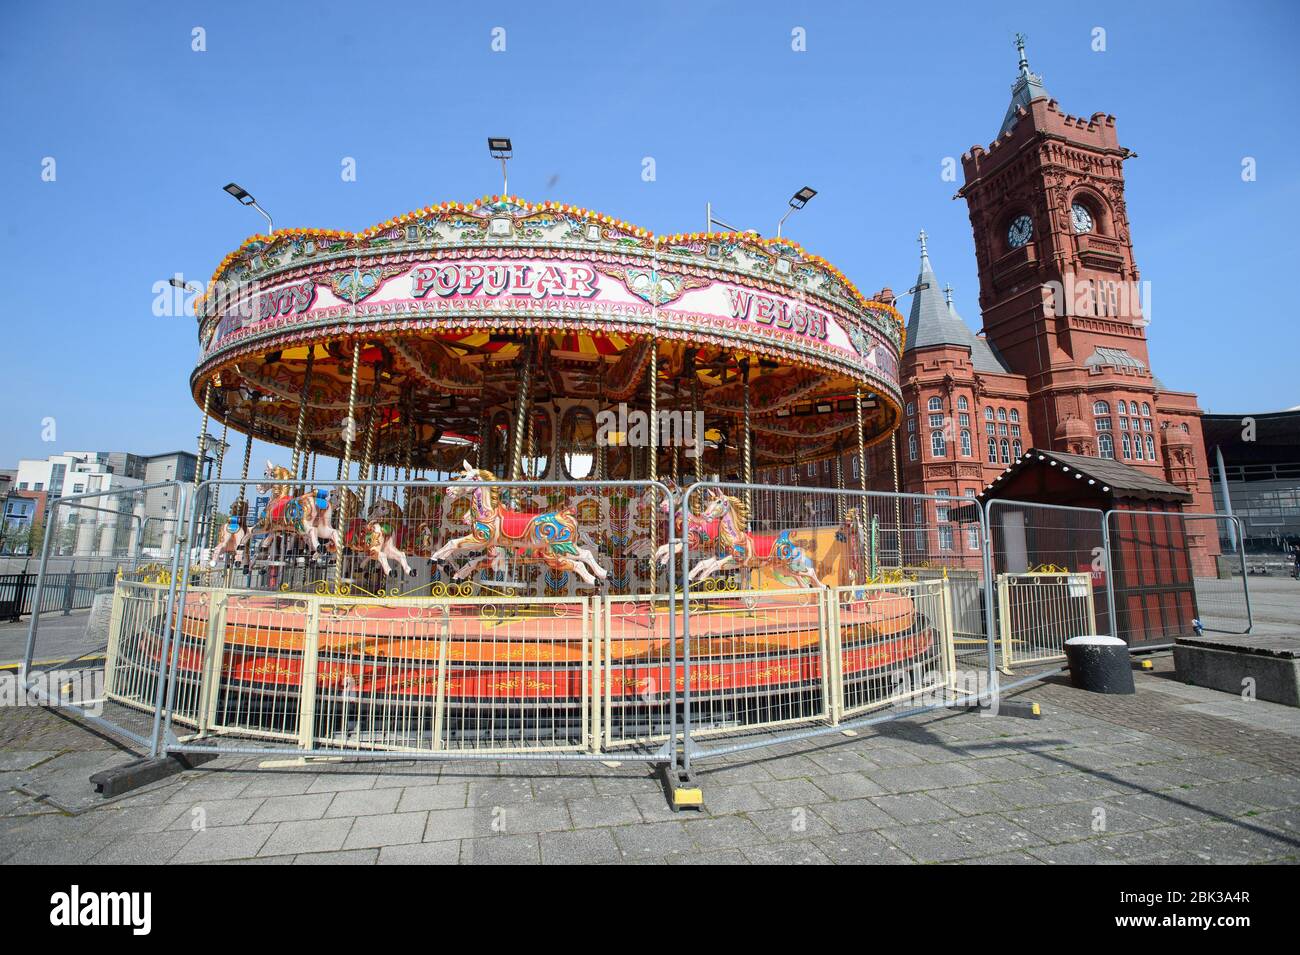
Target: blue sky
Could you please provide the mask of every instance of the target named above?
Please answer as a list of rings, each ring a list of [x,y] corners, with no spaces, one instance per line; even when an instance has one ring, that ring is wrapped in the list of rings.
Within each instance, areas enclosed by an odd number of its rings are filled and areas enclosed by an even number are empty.
[[[1128,207],[1138,264],[1154,293],[1150,348],[1154,369],[1169,387],[1196,390],[1207,411],[1266,411],[1300,404],[1300,333],[1291,311],[1300,195],[1296,94],[1300,86],[1300,5],[1289,3],[1040,4],[987,12],[968,4],[606,3],[8,3],[0,15],[0,74],[5,120],[0,172],[6,185],[0,248],[6,279],[1,304],[0,467],[63,449],[167,450],[193,447],[200,416],[184,385],[197,351],[193,319],[153,317],[153,284],[178,271],[199,282],[263,220],[220,191],[227,180],[242,183],[274,214],[277,225],[358,229],[422,205],[498,191],[500,171],[485,154],[486,135],[512,135],[511,193],[584,205],[663,232],[702,229],[707,200],[727,222],[771,234],[791,192],[807,183],[821,194],[787,223],[786,234],[839,265],[864,291],[910,288],[917,271],[916,231],[925,227],[938,276],[955,286],[958,311],[978,327],[975,263],[967,211],[941,176],[942,161],[995,137],[1015,74],[1014,31],[1028,33],[1030,62],[1068,113],[1116,115],[1121,141],[1140,155],[1126,165]],[[1256,159],[1257,181],[1242,182],[1242,157]],[[205,29],[207,52],[191,51],[192,28]],[[356,159],[357,182],[340,178],[344,156]],[[493,27],[505,28],[506,52],[491,51]],[[43,157],[56,159],[56,181],[41,181]],[[795,27],[806,30],[807,52],[790,49]],[[1106,29],[1106,51],[1092,51],[1094,27]],[[56,420],[56,441],[41,441],[45,417]],[[640,177],[646,156],[655,159],[656,181]]]

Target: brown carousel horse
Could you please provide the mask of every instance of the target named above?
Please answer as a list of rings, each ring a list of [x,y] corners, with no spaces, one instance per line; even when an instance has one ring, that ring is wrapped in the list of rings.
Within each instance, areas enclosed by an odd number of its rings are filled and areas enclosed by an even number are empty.
[[[688,575],[688,581],[698,580],[734,567],[746,571],[768,568],[779,578],[791,578],[802,586],[813,587],[824,586],[817,576],[812,560],[791,538],[789,530],[772,533],[758,534],[748,532],[748,508],[743,501],[714,490],[711,494],[702,516],[705,520],[719,520],[715,554],[698,562]]]
[[[386,576],[392,576],[396,574],[393,562],[399,565],[407,576],[414,577],[417,572],[410,567],[405,552],[399,548],[399,536],[402,523],[402,512],[395,502],[380,497],[373,503],[368,514],[364,518],[360,516],[363,501],[361,497],[349,489],[343,488],[341,492],[345,505],[345,513],[352,515],[344,532],[343,537],[346,547],[353,552],[364,554],[377,562]]]
[[[655,553],[655,562],[660,565],[666,565],[669,557],[670,550],[677,555],[681,555],[684,539],[688,541],[690,553],[697,556],[716,551],[719,533],[720,519],[716,518],[708,519],[699,514],[691,513],[687,515],[684,527],[681,513],[674,512],[672,506],[672,498],[666,498],[659,504],[659,510],[666,515],[672,515],[675,525],[675,539],[672,544],[666,543],[659,546]],[[666,483],[675,496],[679,495],[680,488],[671,480]]]
[[[495,548],[505,548],[518,554],[540,557],[552,570],[572,572],[590,587],[606,579],[608,572],[599,563],[591,551],[579,545],[579,530],[575,514],[568,507],[552,512],[525,512],[508,509],[501,502],[499,490],[490,486],[496,478],[491,472],[475,468],[465,461],[463,473],[457,478],[467,484],[448,488],[449,501],[468,496],[470,503],[470,534],[449,541],[432,555],[433,560],[445,561],[458,552],[465,550],[489,551]]]
[[[274,534],[288,533],[305,540],[312,556],[330,544],[338,548],[339,534],[331,525],[334,496],[324,489],[296,494],[292,482],[295,478],[293,472],[268,460],[264,474],[269,483],[258,485],[258,491],[271,493],[272,498],[262,519],[247,533],[251,535],[266,534],[261,547],[266,550]]]

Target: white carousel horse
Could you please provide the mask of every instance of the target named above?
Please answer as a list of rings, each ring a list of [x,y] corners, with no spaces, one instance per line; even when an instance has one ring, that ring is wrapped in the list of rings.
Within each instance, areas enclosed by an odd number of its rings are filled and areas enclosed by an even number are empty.
[[[795,579],[801,586],[814,587],[824,586],[817,576],[811,558],[791,539],[789,530],[768,534],[752,534],[747,530],[748,510],[744,502],[713,490],[702,516],[706,520],[718,520],[718,537],[716,554],[701,561],[689,572],[688,581],[698,580],[735,567],[747,571],[768,568],[778,575]]]
[[[574,573],[590,587],[606,579],[607,573],[590,550],[579,545],[579,530],[575,514],[567,507],[551,512],[525,512],[508,509],[501,502],[499,490],[490,486],[496,477],[490,472],[475,468],[465,461],[458,479],[468,483],[461,486],[453,485],[448,491],[448,500],[467,496],[470,502],[470,534],[449,541],[432,555],[433,560],[445,561],[458,551],[503,548],[539,557],[554,570]]]
[[[417,573],[409,564],[406,554],[398,546],[402,517],[402,511],[395,502],[380,498],[373,503],[366,517],[353,516],[343,535],[346,547],[352,551],[366,555],[377,562],[386,576],[392,576],[397,573],[392,563],[397,563],[408,577],[414,577]],[[360,497],[349,489],[342,489],[342,497],[346,504],[345,512],[352,515],[359,515],[362,502]]]

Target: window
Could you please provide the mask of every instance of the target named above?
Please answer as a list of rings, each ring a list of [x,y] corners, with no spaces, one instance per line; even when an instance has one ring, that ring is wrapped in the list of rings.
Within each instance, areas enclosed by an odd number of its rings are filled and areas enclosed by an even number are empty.
[[[33,491],[40,491],[44,489],[44,482],[35,482],[33,486]]]
[[[996,425],[991,421],[986,423],[986,433],[989,435],[996,435]]]
[[[989,437],[987,442],[988,448],[987,458],[989,464],[996,464],[997,458],[997,442],[995,437]]]
[[[1128,415],[1128,406],[1126,401],[1120,400],[1118,404],[1117,410],[1120,415]]]
[[[1001,407],[997,409],[997,417],[999,421],[1007,421],[1007,412],[1005,408]]]
[[[986,421],[992,421],[994,418],[994,413],[991,407],[986,406],[984,409],[984,417]]]
[[[1153,439],[1152,435],[1147,435],[1145,438],[1145,442],[1149,459],[1153,461],[1157,461]]]
[[[1000,441],[1001,463],[1006,464],[1010,464],[1009,447],[1009,443],[1005,438]]]
[[[908,426],[907,430],[910,432],[914,432],[916,429],[916,422],[915,418],[908,418]]]
[[[1133,436],[1134,446],[1134,457],[1138,460],[1145,460],[1144,447],[1141,436],[1136,434]]]
[[[932,456],[941,458],[946,456],[946,442],[942,431],[933,431],[931,434],[931,442]]]
[[[969,430],[962,430],[960,434],[961,450],[961,454],[968,457],[972,455],[972,449],[971,434]]]
[[[946,489],[937,489],[934,494],[941,500],[936,501],[936,521],[942,523],[950,520],[949,511],[949,499],[952,493]]]
[[[1008,435],[1008,425],[1004,423],[998,423],[998,431],[999,435],[1004,436]]]
[[[1095,418],[1095,424],[1097,432],[1108,432],[1112,430],[1112,426],[1111,419],[1108,417]]]
[[[929,426],[932,428],[942,428],[944,424],[944,416],[941,414],[931,414],[929,417]]]
[[[939,526],[938,531],[938,541],[940,550],[945,551],[952,551],[954,548],[954,538],[953,529],[950,524],[944,524]]]
[[[1013,442],[1013,455],[1018,460],[1023,454],[1022,442],[1018,440]]]
[[[1119,424],[1121,431],[1127,431],[1129,423],[1127,418],[1119,417]]]
[[[807,476],[815,476],[816,472],[815,470],[815,466],[812,462],[806,465],[806,472]]]
[[[21,482],[17,485],[19,490],[28,490],[28,482]]]
[[[916,435],[912,434],[909,434],[908,439],[908,445],[909,461],[916,461],[918,456],[918,444]]]
[[[1110,411],[1110,406],[1106,401],[1100,400],[1094,401],[1093,410],[1094,416],[1109,415]]]
[[[1150,432],[1154,429],[1150,418],[1142,420],[1143,430]]]
[[[79,494],[84,492],[85,488],[84,483],[75,483],[73,486],[73,494]]]
[[[958,417],[960,426],[966,428],[970,428],[970,415],[967,413],[960,413]]]
[[[1141,414],[1145,417],[1149,417],[1151,414],[1151,410],[1150,405],[1146,402],[1142,402],[1141,407]]]
[[[1108,433],[1104,431],[1098,434],[1098,456],[1105,459],[1114,459],[1114,454],[1113,437]]]
[[[1121,434],[1123,455],[1126,459],[1132,457],[1131,448],[1131,442],[1128,433],[1125,432]]]
[[[1018,409],[1012,409],[1010,412],[1010,422],[1020,422],[1020,417]]]
[[[927,403],[927,409],[930,411],[942,411],[942,400],[937,396],[932,396]]]
[[[1012,424],[1010,430],[1012,437],[1017,437],[1021,436],[1021,430],[1019,425]]]
[[[914,403],[909,401],[906,405],[906,414],[910,416],[914,413]]]
[[[969,406],[968,399],[964,396],[959,396],[957,404],[958,410],[968,410]]]

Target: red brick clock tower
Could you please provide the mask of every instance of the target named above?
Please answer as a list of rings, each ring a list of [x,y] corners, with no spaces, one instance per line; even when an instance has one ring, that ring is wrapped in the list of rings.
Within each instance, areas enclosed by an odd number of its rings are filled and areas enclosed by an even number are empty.
[[[1086,119],[1065,114],[1046,92],[1041,77],[1029,71],[1023,36],[1017,36],[1020,69],[998,137],[988,147],[974,146],[963,158],[965,182],[958,194],[967,200],[977,259],[984,334],[1013,373],[1026,377],[1028,422],[1037,446],[1116,459],[1188,488],[1197,498],[1189,510],[1212,511],[1208,471],[1195,394],[1168,390],[1152,373],[1147,347],[1148,301],[1134,257],[1124,193],[1123,163],[1136,155],[1118,142],[1114,117],[1100,112]],[[1165,440],[1168,428],[1176,428],[1192,440]],[[1165,449],[1178,446],[1178,461],[1167,460]]]

